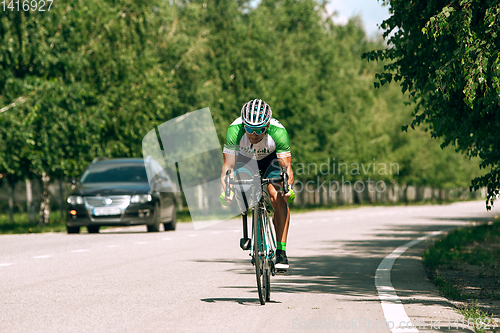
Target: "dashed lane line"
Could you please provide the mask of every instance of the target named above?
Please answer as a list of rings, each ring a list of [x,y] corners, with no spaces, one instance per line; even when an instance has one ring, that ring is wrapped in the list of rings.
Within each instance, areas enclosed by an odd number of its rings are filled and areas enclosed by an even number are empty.
[[[37,256],[33,256],[34,259],[44,259],[51,258],[54,256],[50,255],[39,255]],[[74,249],[76,250],[71,250],[72,253],[81,253],[88,252],[91,250],[87,249]],[[13,263],[0,263],[0,267],[5,267],[10,266],[15,264]],[[117,248],[121,246],[119,245],[111,244],[113,245],[108,245],[105,247],[110,248]],[[136,242],[134,243],[140,245],[149,244],[149,242],[143,241],[141,242]],[[167,237],[161,239],[168,241],[175,239],[171,237]],[[196,237],[199,235],[197,234],[190,234],[187,236],[192,237]],[[216,234],[220,233],[220,231],[216,231],[211,233]],[[239,230],[233,230],[234,232],[238,231],[239,233]]]

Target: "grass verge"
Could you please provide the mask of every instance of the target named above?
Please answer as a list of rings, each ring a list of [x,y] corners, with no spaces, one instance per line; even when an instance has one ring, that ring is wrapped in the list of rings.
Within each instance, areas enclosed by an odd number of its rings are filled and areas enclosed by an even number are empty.
[[[0,234],[18,234],[31,233],[54,232],[61,232],[66,231],[66,227],[63,219],[62,220],[58,211],[56,212],[50,212],[50,223],[45,225],[38,225],[38,222],[33,223],[29,221],[28,214],[16,213],[14,215],[14,221],[12,224],[9,220],[9,215],[5,214],[0,214]]]
[[[458,310],[464,317],[464,323],[471,328],[477,333],[486,333],[488,329],[499,333],[495,326],[499,326],[492,321],[492,315],[482,310],[478,305],[476,300],[469,304],[465,307]]]
[[[459,311],[477,332],[486,332],[484,325],[493,318],[500,318],[500,221],[497,219],[491,222],[477,226],[460,228],[455,230],[442,239],[435,241],[431,247],[423,252],[423,261],[428,271],[429,276],[443,296],[453,301],[459,307]],[[493,331],[500,332],[497,326]]]
[[[180,222],[192,222],[191,216],[189,212],[189,210],[187,207],[181,210],[177,210],[177,221]]]
[[[33,233],[56,232],[66,232],[66,227],[65,220],[61,219],[59,211],[50,213],[50,223],[45,225],[38,225],[38,222],[33,223],[29,221],[28,214],[26,213],[14,213],[14,221],[12,224],[9,220],[9,214],[0,214],[0,234],[22,234]],[[177,212],[177,216],[178,222],[191,222],[191,217],[188,210],[186,209]]]

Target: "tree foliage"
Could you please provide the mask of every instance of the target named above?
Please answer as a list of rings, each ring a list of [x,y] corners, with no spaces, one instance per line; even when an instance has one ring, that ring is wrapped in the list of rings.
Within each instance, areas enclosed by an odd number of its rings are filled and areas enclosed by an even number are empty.
[[[487,207],[491,208],[494,199],[499,192],[500,182],[500,147],[497,135],[500,130],[500,62],[499,54],[500,42],[500,2],[492,0],[437,0],[420,2],[388,0],[383,2],[390,4],[391,17],[383,22],[384,35],[388,40],[389,48],[369,52],[364,55],[372,60],[384,60],[389,62],[378,76],[379,81],[375,85],[393,81],[399,82],[403,92],[407,92],[416,105],[411,128],[425,123],[430,130],[431,135],[442,140],[442,148],[450,145],[471,157],[479,157],[481,168],[487,169],[487,174],[473,179],[471,189],[487,187],[488,193]]]
[[[407,60],[408,69],[389,62],[369,63],[360,58],[363,53],[376,48],[382,49],[372,54],[372,58],[398,60],[394,48],[385,49],[381,41],[368,41],[359,18],[353,18],[344,26],[334,24],[323,3],[310,0],[264,0],[255,8],[248,1],[214,0],[195,0],[183,2],[118,0],[112,2],[74,0],[53,4],[50,12],[7,12],[0,17],[0,109],[7,110],[0,114],[0,172],[22,178],[47,174],[53,178],[78,175],[96,156],[123,157],[142,156],[141,145],[143,136],[157,125],[188,112],[206,107],[210,108],[221,144],[228,126],[239,114],[241,106],[250,99],[262,98],[272,106],[273,113],[289,130],[294,163],[319,165],[329,159],[339,163],[394,163],[400,166],[398,174],[375,174],[381,180],[445,187],[460,186],[478,174],[469,162],[453,156],[452,152],[439,152],[439,144],[418,131],[408,137],[399,129],[411,120],[412,109],[404,104],[404,98],[395,86],[373,90],[373,75],[388,66],[381,79],[387,81],[396,70],[425,72]],[[441,54],[436,39],[458,44],[452,38],[432,34],[440,30],[429,23],[427,36],[419,28],[410,33],[419,35],[410,42],[432,44],[431,55]],[[405,83],[407,92],[423,106],[435,101],[423,97],[415,87],[430,87],[413,78]],[[367,175],[347,173],[346,179],[364,179]],[[443,125],[431,127],[435,136],[446,129]],[[307,173],[301,177],[316,179],[316,173]],[[396,27],[398,22],[389,21],[384,24]],[[495,79],[484,74],[485,83]],[[340,175],[332,173],[325,177],[334,178]]]

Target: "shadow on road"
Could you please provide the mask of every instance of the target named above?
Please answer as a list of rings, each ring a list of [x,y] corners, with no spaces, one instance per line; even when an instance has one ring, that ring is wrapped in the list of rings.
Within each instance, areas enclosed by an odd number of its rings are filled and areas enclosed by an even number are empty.
[[[227,302],[232,302],[237,303],[242,305],[253,306],[261,306],[260,302],[258,297],[256,298],[209,298],[201,299],[201,301],[208,302],[208,303]],[[268,301],[265,303],[282,303],[276,301],[270,300],[272,301]]]
[[[483,217],[444,217],[446,218],[440,217],[424,217],[427,219],[439,221],[455,221],[472,222],[476,222],[480,224],[490,222],[494,220],[494,217],[487,217],[481,216]]]
[[[434,218],[426,217],[421,219],[444,221],[439,224],[430,224],[399,226],[390,230],[382,229],[376,234],[360,234],[360,240],[319,241],[315,247],[307,248],[307,254],[317,250],[318,255],[308,256],[289,256],[290,268],[285,276],[276,276],[271,279],[272,293],[294,293],[327,294],[346,296],[355,301],[370,301],[379,302],[378,295],[374,282],[375,272],[381,261],[396,248],[414,239],[434,231],[447,230],[458,226],[452,222],[458,220],[471,221],[490,220],[486,218]],[[449,304],[435,298],[435,291],[430,292],[429,285],[425,288],[420,285],[409,283],[405,284],[405,280],[414,281],[413,277],[404,274],[405,267],[418,265],[422,265],[420,255],[427,244],[420,244],[418,255],[398,259],[397,263],[403,264],[394,266],[393,274],[398,273],[398,286],[404,285],[403,295],[409,297],[417,293],[419,297],[411,302],[426,305],[436,305],[449,306]],[[212,261],[216,263],[232,263],[237,266],[227,270],[239,274],[256,274],[249,260],[232,260],[222,259]],[[210,298],[201,300],[207,302],[229,301],[247,305],[247,299],[231,299]],[[230,286],[226,285],[219,288],[244,288],[256,293],[256,285],[242,286]],[[300,249],[296,249],[292,252],[300,255]],[[429,283],[423,274],[422,279],[424,283]],[[336,232],[332,227],[331,233]],[[452,223],[443,223],[448,220]]]

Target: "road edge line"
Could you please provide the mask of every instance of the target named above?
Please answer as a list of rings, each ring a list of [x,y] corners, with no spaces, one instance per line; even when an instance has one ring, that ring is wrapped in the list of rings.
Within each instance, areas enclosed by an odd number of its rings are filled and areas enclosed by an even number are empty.
[[[403,305],[394,288],[391,281],[391,270],[396,260],[411,247],[427,239],[445,232],[446,231],[436,231],[413,240],[403,245],[398,247],[381,261],[375,273],[375,284],[381,304],[388,328],[390,329],[392,333],[399,333],[403,332],[408,333],[419,333],[418,329],[414,327],[405,310]],[[400,324],[402,323],[406,324],[403,326]]]

